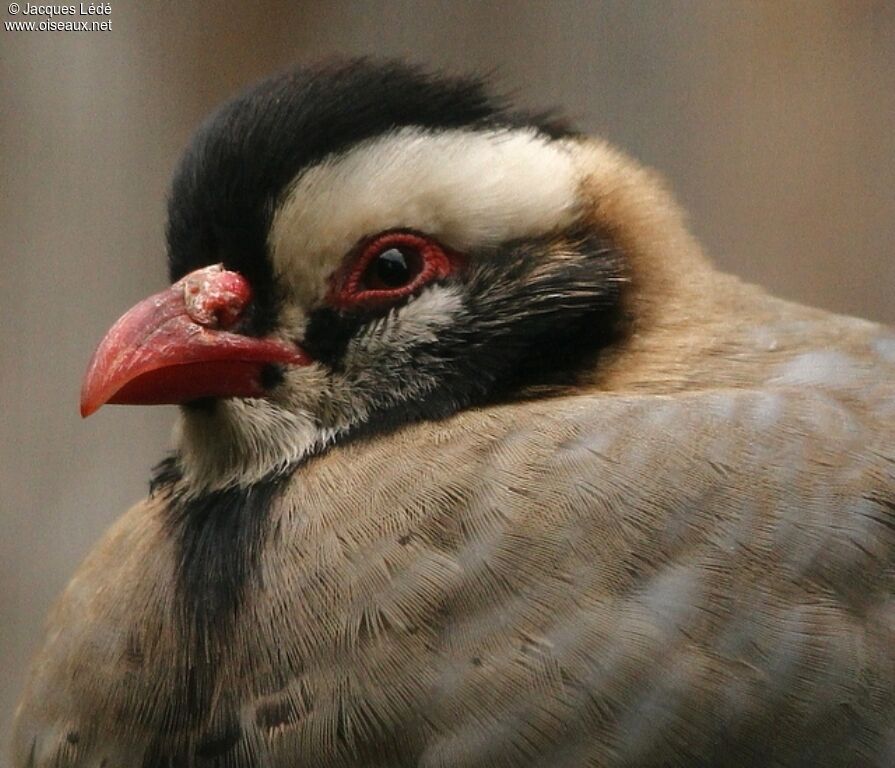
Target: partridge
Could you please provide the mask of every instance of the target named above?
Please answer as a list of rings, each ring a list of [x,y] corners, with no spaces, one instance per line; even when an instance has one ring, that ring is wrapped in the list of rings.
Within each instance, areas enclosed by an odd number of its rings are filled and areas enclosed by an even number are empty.
[[[107,403],[182,405],[175,451],[153,471],[150,496],[122,516],[81,566],[54,609],[17,713],[13,750],[16,768],[408,766],[451,768],[508,766],[895,766],[895,333],[886,327],[781,301],[711,267],[660,179],[618,151],[551,116],[517,111],[475,80],[427,73],[401,63],[361,60],[296,70],[268,79],[222,106],[198,131],[178,167],[170,193],[167,238],[171,286],[125,313],[99,345],[83,384],[83,415]]]

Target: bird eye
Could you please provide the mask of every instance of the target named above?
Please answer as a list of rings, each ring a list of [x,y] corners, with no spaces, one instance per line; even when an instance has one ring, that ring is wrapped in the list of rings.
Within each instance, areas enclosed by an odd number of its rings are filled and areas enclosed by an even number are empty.
[[[375,257],[366,269],[362,280],[364,288],[375,290],[391,290],[400,288],[412,282],[413,278],[422,271],[422,259],[420,253],[414,248],[404,245],[397,245],[388,248]]]
[[[389,231],[376,236],[364,242],[358,249],[348,265],[334,275],[330,297],[333,303],[340,307],[365,306],[387,306],[415,292],[431,281],[445,277],[453,272],[458,262],[458,257],[429,236],[405,231]]]

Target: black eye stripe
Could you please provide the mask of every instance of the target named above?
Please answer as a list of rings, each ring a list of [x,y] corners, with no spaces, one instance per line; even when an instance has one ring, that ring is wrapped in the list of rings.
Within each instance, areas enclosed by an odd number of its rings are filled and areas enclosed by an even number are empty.
[[[327,306],[313,311],[309,316],[304,338],[301,341],[301,346],[315,359],[335,370],[341,369],[341,361],[349,342],[370,318],[353,313],[340,312]]]

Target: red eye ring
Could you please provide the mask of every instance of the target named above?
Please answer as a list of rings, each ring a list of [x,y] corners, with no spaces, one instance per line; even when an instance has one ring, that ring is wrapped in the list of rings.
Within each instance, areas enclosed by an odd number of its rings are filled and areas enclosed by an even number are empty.
[[[443,278],[451,274],[457,266],[458,257],[429,237],[408,231],[388,231],[380,234],[361,244],[358,255],[351,259],[348,264],[335,274],[329,300],[336,306],[343,308],[359,306],[386,306],[416,292],[424,285],[434,280]],[[367,276],[370,269],[379,257],[393,249],[402,252],[416,254],[409,269],[412,274],[407,282],[395,287],[369,287]]]

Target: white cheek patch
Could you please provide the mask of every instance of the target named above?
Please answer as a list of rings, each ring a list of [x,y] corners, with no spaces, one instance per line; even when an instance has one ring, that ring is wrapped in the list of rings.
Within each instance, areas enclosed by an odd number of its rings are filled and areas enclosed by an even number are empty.
[[[418,128],[406,128],[368,141],[303,173],[292,186],[276,213],[269,238],[275,271],[304,303],[320,296],[326,279],[360,239],[395,227],[421,231],[460,251],[496,244],[510,239],[543,234],[572,222],[578,182],[570,149],[561,142],[551,141],[530,129],[513,130],[429,132]]]
[[[379,347],[391,352],[422,343],[430,343],[436,341],[438,329],[454,324],[457,315],[463,311],[463,302],[456,288],[441,286],[434,286],[424,290],[421,294],[399,309],[394,310],[383,318],[371,324],[359,338],[354,341],[354,346],[365,348],[368,352]]]

